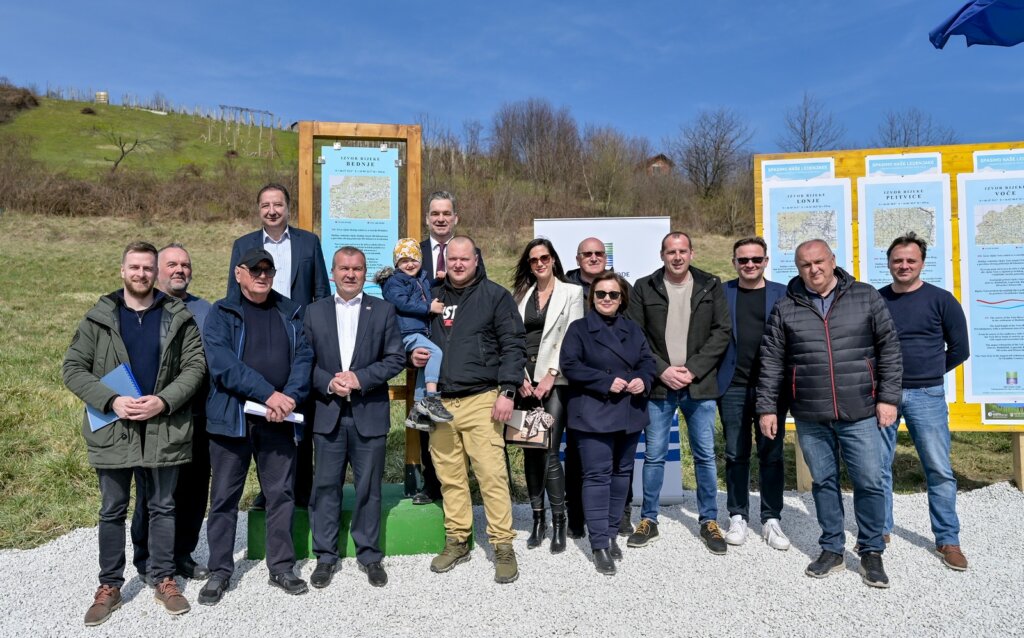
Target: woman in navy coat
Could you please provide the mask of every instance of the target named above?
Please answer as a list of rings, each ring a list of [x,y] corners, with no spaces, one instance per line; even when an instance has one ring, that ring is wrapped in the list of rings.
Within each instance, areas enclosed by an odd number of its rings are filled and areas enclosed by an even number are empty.
[[[575,431],[583,470],[582,502],[597,571],[610,576],[616,572],[614,560],[623,556],[614,539],[624,507],[637,445],[641,432],[648,423],[647,400],[656,372],[656,365],[641,328],[623,315],[629,303],[628,284],[613,271],[607,271],[594,278],[587,303],[591,309],[585,317],[570,324],[564,338],[560,355],[561,371],[569,383],[567,406],[568,419],[567,427]]]

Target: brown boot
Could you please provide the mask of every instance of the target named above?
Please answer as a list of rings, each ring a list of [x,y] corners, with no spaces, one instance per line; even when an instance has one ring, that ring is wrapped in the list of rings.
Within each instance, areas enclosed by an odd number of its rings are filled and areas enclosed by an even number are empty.
[[[86,626],[93,626],[100,625],[108,619],[112,612],[118,609],[122,603],[122,598],[119,588],[108,585],[100,585],[95,594],[93,603],[86,612],[84,620]]]
[[[181,593],[175,580],[171,577],[165,577],[156,587],[156,591],[154,597],[156,601],[163,605],[168,614],[175,615],[179,615],[190,611],[190,606],[188,602]]]
[[[941,555],[943,564],[952,569],[958,571],[966,571],[968,567],[968,562],[965,556],[962,552],[959,545],[942,545],[937,548],[937,553]]]

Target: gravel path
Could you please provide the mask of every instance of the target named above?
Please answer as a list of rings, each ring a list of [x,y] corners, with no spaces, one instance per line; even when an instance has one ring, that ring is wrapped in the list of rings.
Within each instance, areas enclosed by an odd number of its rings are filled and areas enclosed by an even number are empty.
[[[96,586],[96,529],[79,529],[37,549],[0,551],[0,636],[198,636],[303,635],[426,636],[644,635],[827,636],[1024,635],[1024,534],[1024,495],[1006,482],[959,495],[958,510],[963,523],[962,544],[972,566],[966,574],[947,570],[933,552],[925,494],[895,496],[897,527],[884,561],[893,586],[888,590],[871,589],[860,582],[855,555],[847,551],[846,570],[819,581],[806,577],[802,571],[818,552],[811,495],[787,492],[783,524],[794,545],[787,553],[769,549],[759,538],[760,525],[753,525],[746,545],[730,548],[726,556],[713,556],[699,543],[694,494],[687,491],[683,504],[662,508],[659,542],[645,549],[627,550],[616,577],[604,577],[593,571],[586,540],[571,542],[566,553],[553,557],[546,547],[528,551],[525,546],[531,512],[526,504],[514,509],[520,577],[513,585],[495,585],[490,550],[478,545],[469,562],[442,576],[428,572],[430,556],[390,557],[384,560],[391,582],[382,590],[370,587],[352,559],[346,559],[330,587],[294,598],[268,586],[265,565],[240,560],[232,587],[217,607],[201,607],[194,601],[201,584],[187,580],[184,592],[194,607],[187,615],[172,617],[163,612],[128,564],[124,606],[101,627],[85,628],[81,621]],[[852,498],[846,494],[848,549],[855,543]],[[302,576],[308,578],[315,564],[300,562]],[[484,530],[483,512],[476,508],[477,530]],[[203,562],[208,552],[204,543],[194,556]],[[724,523],[725,494],[719,493],[719,509]],[[754,494],[750,508],[756,512],[760,502]],[[245,529],[245,513],[240,515],[239,530]],[[244,547],[244,534],[238,533],[238,548]]]

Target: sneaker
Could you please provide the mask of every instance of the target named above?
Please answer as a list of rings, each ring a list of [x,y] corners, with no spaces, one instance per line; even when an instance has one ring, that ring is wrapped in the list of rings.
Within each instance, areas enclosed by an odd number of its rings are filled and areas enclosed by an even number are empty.
[[[724,537],[727,544],[737,546],[743,545],[747,537],[747,522],[743,519],[741,515],[733,515],[730,519],[730,526]]]
[[[410,429],[427,432],[434,430],[433,422],[426,416],[418,412],[414,406],[405,420],[405,426]]]
[[[726,553],[727,549],[727,545],[716,521],[712,520],[708,520],[701,524],[700,533],[701,540],[704,542],[710,552],[717,555],[722,555]]]
[[[112,612],[117,610],[122,605],[122,598],[119,588],[108,585],[100,585],[97,590],[94,596],[94,601],[87,611],[84,620],[86,626],[96,626],[101,624],[109,618]]]
[[[450,422],[455,418],[444,406],[439,397],[435,396],[426,396],[414,405],[414,409],[422,415],[427,416],[432,422]]]
[[[446,538],[445,546],[441,553],[432,560],[430,567],[431,571],[438,573],[443,573],[449,571],[459,564],[470,560],[470,554],[467,542],[460,542],[450,538]]]
[[[197,601],[200,605],[209,606],[215,605],[219,603],[228,587],[228,581],[214,576],[212,576],[203,586],[200,590],[197,596]]]
[[[951,569],[958,571],[966,571],[968,567],[968,562],[965,556],[962,552],[959,545],[944,545],[937,547],[936,551],[942,558],[942,563]]]
[[[495,555],[495,574],[494,579],[496,583],[505,584],[514,582],[519,576],[515,552],[511,543],[501,543],[496,545],[494,549]]]
[[[789,549],[791,545],[790,541],[786,535],[782,531],[779,519],[772,519],[766,520],[762,527],[762,536],[768,546],[776,550],[785,551]]]
[[[158,603],[162,604],[166,612],[171,615],[178,615],[186,613],[190,610],[190,605],[180,591],[176,582],[173,577],[165,577],[156,587],[154,598]]]
[[[307,593],[308,589],[306,581],[298,577],[291,571],[288,571],[269,575],[269,584],[282,590],[291,595],[299,595]]]
[[[805,575],[815,578],[823,578],[835,571],[841,571],[844,567],[844,559],[843,555],[827,550],[823,550],[817,559],[808,565],[805,571]]]
[[[860,558],[860,572],[864,583],[872,587],[881,588],[889,588],[889,580],[884,570],[881,553],[875,552],[867,552]]]
[[[627,538],[627,547],[634,548],[638,548],[645,547],[659,538],[658,523],[647,519],[642,519],[637,525],[635,531]]]

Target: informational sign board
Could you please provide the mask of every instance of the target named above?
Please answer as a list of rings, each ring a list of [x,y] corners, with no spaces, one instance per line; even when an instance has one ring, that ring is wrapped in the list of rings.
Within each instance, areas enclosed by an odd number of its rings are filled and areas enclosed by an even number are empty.
[[[613,268],[631,284],[661,267],[660,242],[671,230],[669,217],[612,217],[600,218],[534,219],[534,233],[536,237],[545,237],[552,242],[566,272],[577,268],[576,257],[577,247],[582,240],[592,237],[600,239],[605,245],[607,268]]]

